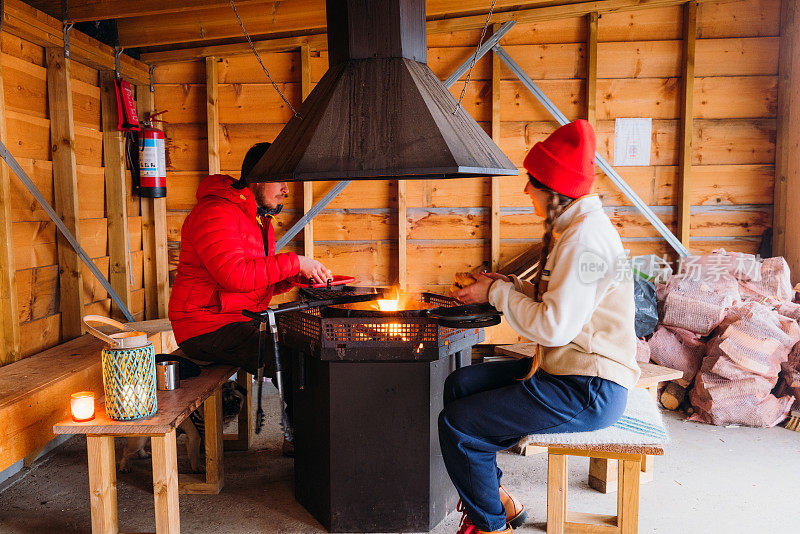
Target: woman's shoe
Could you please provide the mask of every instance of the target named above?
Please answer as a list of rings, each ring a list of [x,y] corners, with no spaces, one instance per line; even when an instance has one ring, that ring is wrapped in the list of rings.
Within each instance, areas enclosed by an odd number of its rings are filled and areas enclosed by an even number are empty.
[[[505,530],[489,531],[483,531],[476,528],[467,515],[465,508],[461,500],[459,500],[457,507],[457,511],[462,512],[462,516],[457,534],[513,534],[513,528],[507,524]]]
[[[517,528],[524,524],[527,518],[527,513],[522,504],[509,493],[505,486],[501,484],[499,487],[500,498],[506,512],[506,516],[507,522],[510,527]]]
[[[507,524],[505,530],[489,531],[475,530],[476,534],[513,534],[513,528],[509,525]]]
[[[462,516],[459,524],[459,528],[456,534],[476,534],[477,530],[475,526],[471,521],[467,515],[463,502],[459,499],[457,506],[457,511],[461,512]]]

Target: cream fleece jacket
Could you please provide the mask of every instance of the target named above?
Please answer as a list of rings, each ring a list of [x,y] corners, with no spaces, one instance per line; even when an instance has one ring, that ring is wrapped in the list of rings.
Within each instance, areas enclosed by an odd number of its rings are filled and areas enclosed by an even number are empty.
[[[541,368],[550,374],[596,376],[613,381],[627,388],[634,387],[641,373],[636,358],[634,319],[633,275],[625,259],[625,253],[618,233],[603,210],[602,203],[596,195],[587,195],[576,200],[556,219],[554,229],[555,242],[547,259],[542,279],[545,288],[540,302],[535,301],[533,284],[513,277],[513,282],[495,281],[489,290],[489,302],[503,313],[510,326],[520,334],[541,345]]]

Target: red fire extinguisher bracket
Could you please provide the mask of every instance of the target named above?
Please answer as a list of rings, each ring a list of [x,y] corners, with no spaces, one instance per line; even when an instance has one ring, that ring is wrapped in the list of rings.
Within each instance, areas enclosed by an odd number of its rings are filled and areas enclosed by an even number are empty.
[[[140,126],[138,116],[136,110],[136,104],[132,87],[130,83],[120,78],[114,80],[116,96],[118,121],[118,130],[125,132],[132,131],[140,131]]]

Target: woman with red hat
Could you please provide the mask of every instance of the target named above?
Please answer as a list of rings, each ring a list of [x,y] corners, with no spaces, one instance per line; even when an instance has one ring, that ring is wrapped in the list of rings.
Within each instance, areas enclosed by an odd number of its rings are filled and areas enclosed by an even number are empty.
[[[445,382],[444,408],[439,417],[439,434],[444,463],[461,497],[462,521],[459,534],[494,532],[509,533],[527,519],[525,509],[500,483],[502,473],[497,466],[495,453],[513,446],[523,437],[532,434],[590,431],[614,425],[625,409],[628,389],[635,386],[640,372],[635,356],[633,280],[628,269],[620,237],[604,211],[599,197],[590,193],[595,177],[595,135],[590,124],[582,119],[563,126],[533,147],[523,162],[529,178],[523,191],[531,198],[536,214],[544,218],[545,230],[539,264],[533,283],[492,273],[479,277],[476,282],[454,294],[465,303],[488,302],[502,312],[508,324],[523,336],[538,344],[536,358],[486,363],[458,369]]]

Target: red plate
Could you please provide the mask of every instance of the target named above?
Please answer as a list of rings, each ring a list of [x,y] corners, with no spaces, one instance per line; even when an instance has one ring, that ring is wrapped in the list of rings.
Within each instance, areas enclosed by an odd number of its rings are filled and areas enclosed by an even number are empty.
[[[334,275],[330,282],[330,286],[336,286],[349,284],[355,282],[355,278],[350,276],[338,275]],[[326,282],[316,283],[309,285],[308,281],[304,282],[293,281],[292,283],[295,287],[308,288],[318,288],[320,289],[328,287],[328,283]]]

